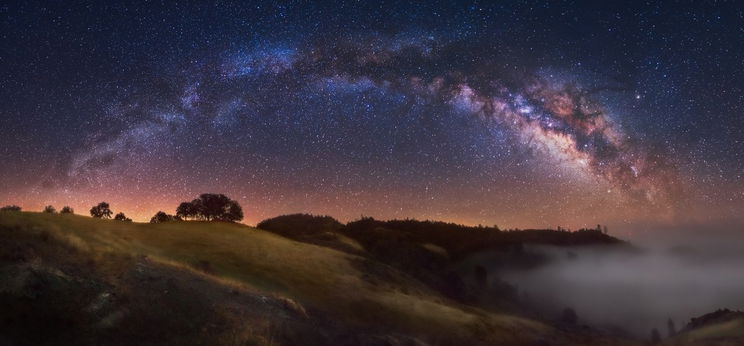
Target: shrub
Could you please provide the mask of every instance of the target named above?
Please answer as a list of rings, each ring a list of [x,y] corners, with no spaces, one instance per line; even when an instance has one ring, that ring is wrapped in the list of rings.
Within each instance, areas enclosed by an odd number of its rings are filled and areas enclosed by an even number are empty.
[[[561,321],[567,324],[571,325],[575,325],[578,321],[578,317],[574,309],[568,307],[563,310],[561,317]]]
[[[162,211],[158,211],[150,220],[150,223],[159,223],[176,221],[180,221],[181,219],[180,217],[168,214]]]
[[[97,205],[91,208],[90,213],[92,217],[97,218],[111,218],[111,217],[113,213],[110,208],[109,204],[106,202],[102,202]]]
[[[196,219],[210,221],[221,221],[234,222],[242,220],[244,216],[241,206],[235,201],[222,194],[201,194],[198,198],[191,201],[182,203],[178,206],[176,214],[179,218],[189,219]]]
[[[133,220],[125,216],[126,215],[122,212],[119,213],[114,216],[114,220],[127,222],[131,222]]]
[[[74,214],[74,209],[68,206],[64,206],[60,211],[61,214]]]
[[[16,205],[10,205],[0,208],[0,212],[7,212],[9,211],[20,212],[22,208]]]

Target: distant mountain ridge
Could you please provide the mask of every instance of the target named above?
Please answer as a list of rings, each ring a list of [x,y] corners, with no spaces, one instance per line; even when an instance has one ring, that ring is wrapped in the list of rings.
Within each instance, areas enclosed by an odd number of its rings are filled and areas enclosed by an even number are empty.
[[[624,246],[629,244],[607,234],[602,229],[583,229],[572,232],[565,230],[535,229],[502,231],[496,227],[468,226],[437,221],[399,220],[380,221],[369,217],[343,224],[329,216],[319,216],[307,214],[292,214],[270,218],[259,223],[256,227],[299,241],[327,247],[364,257],[372,261],[384,263],[410,275],[435,290],[462,303],[476,304],[484,298],[501,307],[511,306],[515,312],[525,312],[514,304],[518,294],[516,288],[500,280],[494,269],[490,274],[486,267],[504,267],[528,269],[547,263],[548,259],[543,253],[527,250],[525,245],[578,246]],[[486,263],[467,259],[486,252],[500,254]]]
[[[433,244],[446,250],[451,257],[460,258],[479,251],[520,247],[525,244],[532,244],[564,246],[601,245],[619,245],[627,243],[608,234],[600,229],[582,229],[571,231],[560,228],[556,230],[550,229],[525,229],[501,230],[497,227],[470,226],[438,221],[421,221],[413,219],[381,221],[366,217],[350,222],[345,225],[329,216],[318,216],[307,214],[292,214],[274,217],[260,222],[257,227],[297,240],[312,242],[314,237],[329,233],[338,233],[364,243],[385,238],[419,244]]]
[[[222,222],[178,221],[151,224],[98,219],[73,215],[21,212],[1,212],[0,217],[0,332],[0,344],[19,345],[55,344],[93,345],[149,344],[212,345],[525,345],[537,344],[566,345],[623,344],[623,340],[603,334],[565,332],[545,322],[504,311],[463,304],[445,296],[410,274],[367,255],[360,255],[296,241],[265,231],[239,224]],[[366,252],[363,246],[347,236],[347,246],[361,254]],[[422,250],[418,254],[435,254],[425,248],[409,244]]]

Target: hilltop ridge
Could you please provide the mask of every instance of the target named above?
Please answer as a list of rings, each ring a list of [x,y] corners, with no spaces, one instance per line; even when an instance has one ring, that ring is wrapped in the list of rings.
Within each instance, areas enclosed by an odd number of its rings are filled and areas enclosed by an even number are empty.
[[[4,255],[0,261],[4,278],[17,278],[1,290],[2,300],[15,308],[3,310],[3,318],[15,322],[5,326],[15,331],[4,334],[18,344],[70,340],[78,344],[94,344],[102,340],[131,340],[149,342],[171,338],[175,340],[217,340],[219,344],[235,344],[232,339],[261,344],[295,344],[301,339],[314,340],[310,344],[388,344],[393,340],[395,344],[529,344],[552,339],[559,344],[589,344],[601,336],[586,334],[568,334],[545,323],[511,314],[461,304],[450,299],[408,274],[371,258],[295,241],[261,230],[237,224],[218,222],[173,222],[146,224],[95,219],[73,215],[9,212],[0,214],[0,230]],[[47,316],[55,327],[35,335],[24,333],[37,327],[35,313]],[[61,296],[71,297],[47,312],[42,308]],[[35,299],[29,311],[25,311],[24,299]],[[254,325],[242,324],[243,319],[265,322]],[[164,330],[154,327],[161,318]],[[259,301],[265,308],[252,308]],[[102,325],[92,322],[100,319]]]

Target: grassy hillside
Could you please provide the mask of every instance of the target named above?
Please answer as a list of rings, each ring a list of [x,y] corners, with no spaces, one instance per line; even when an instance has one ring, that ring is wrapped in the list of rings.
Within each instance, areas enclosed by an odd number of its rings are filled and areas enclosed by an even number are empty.
[[[682,331],[668,342],[668,344],[701,345],[731,346],[744,344],[744,312],[740,311],[733,311],[726,309],[721,309],[692,319]]]
[[[597,344],[597,336],[561,332],[545,324],[509,315],[483,311],[453,303],[405,274],[370,259],[324,247],[294,241],[268,232],[237,224],[196,222],[180,222],[157,224],[128,223],[69,215],[6,212],[0,214],[0,235],[8,253],[22,254],[4,256],[3,265],[8,270],[16,270],[20,263],[36,263],[34,268],[43,268],[57,279],[71,276],[65,269],[82,277],[97,275],[102,286],[117,286],[117,280],[126,281],[127,273],[136,273],[143,260],[156,279],[165,277],[175,289],[182,289],[178,282],[206,281],[213,288],[201,290],[184,304],[206,304],[205,313],[213,313],[214,306],[230,306],[232,298],[215,298],[234,291],[246,296],[274,301],[299,317],[252,333],[265,334],[288,333],[288,327],[328,330],[322,341],[362,332],[374,335],[401,336],[433,344],[540,344],[550,339],[550,344]],[[260,344],[270,344],[292,339],[259,335]],[[137,301],[146,299],[135,294],[130,299],[126,314],[133,315]],[[86,287],[97,298],[106,288]],[[72,252],[74,257],[60,255],[59,251]],[[13,289],[4,287],[5,300]],[[161,318],[170,319],[172,314],[163,312]],[[219,322],[206,319],[203,323],[209,325]],[[88,264],[93,270],[79,270]],[[222,342],[217,343],[243,343],[235,340]],[[65,258],[78,258],[74,264]],[[173,311],[173,318],[178,319],[178,311]],[[277,319],[266,315],[264,321]],[[217,292],[213,295],[205,294],[210,290]],[[117,303],[126,307],[126,301]],[[232,335],[242,335],[232,330]]]

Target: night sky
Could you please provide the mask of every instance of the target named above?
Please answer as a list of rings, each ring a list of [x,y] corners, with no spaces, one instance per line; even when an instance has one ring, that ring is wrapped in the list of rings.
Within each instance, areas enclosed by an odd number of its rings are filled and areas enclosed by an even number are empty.
[[[331,215],[345,221],[364,215],[379,218],[414,218],[509,227],[578,227],[600,223],[630,233],[641,224],[715,223],[744,215],[744,5],[735,2],[629,3],[555,1],[403,3],[395,1],[250,3],[203,1],[198,4],[74,2],[18,1],[0,6],[0,204],[19,204],[26,210],[39,210],[45,205],[70,205],[82,214],[102,200],[136,220],[148,220],[158,209],[173,213],[177,204],[204,192],[224,193],[242,203],[249,224],[280,214],[299,212]]]

